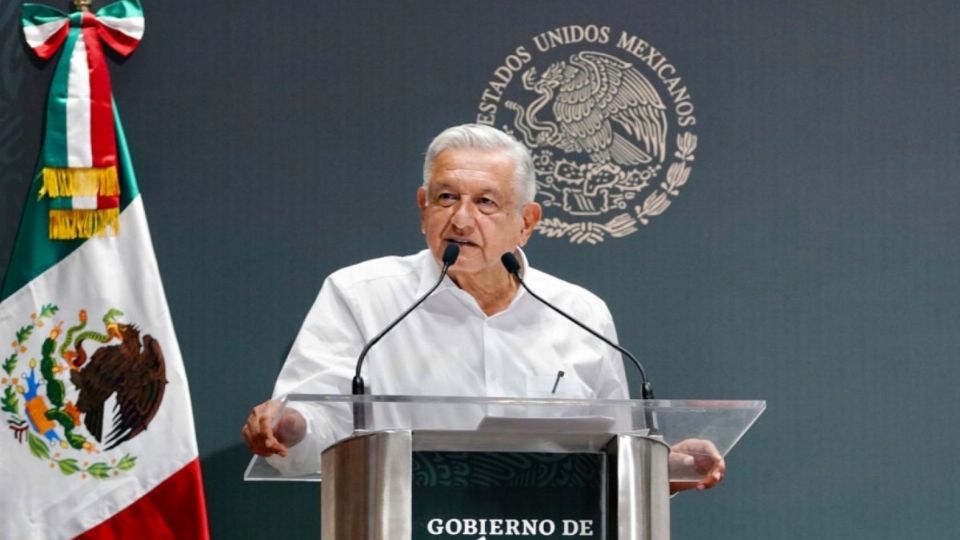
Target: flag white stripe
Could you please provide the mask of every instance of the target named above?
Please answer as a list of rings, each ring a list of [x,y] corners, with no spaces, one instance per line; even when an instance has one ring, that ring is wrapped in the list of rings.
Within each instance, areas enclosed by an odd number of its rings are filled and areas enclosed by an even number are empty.
[[[103,24],[128,36],[139,41],[143,35],[145,27],[145,19],[142,17],[125,17],[121,18],[105,16],[97,16],[98,20]]]
[[[68,256],[0,303],[0,336],[5,342],[11,340],[18,329],[30,321],[30,314],[46,303],[56,304],[61,310],[42,328],[37,328],[27,343],[30,351],[23,355],[14,376],[21,377],[28,371],[27,357],[37,356],[41,344],[57,321],[63,321],[64,328],[76,323],[79,309],[86,309],[91,319],[90,328],[108,309],[115,308],[125,312],[120,321],[138,324],[143,334],[151,334],[161,346],[166,365],[167,384],[160,409],[145,431],[116,449],[96,454],[50,447],[50,452],[62,458],[77,458],[79,462],[110,462],[129,454],[137,458],[133,470],[105,480],[82,478],[80,473],[64,475],[48,461],[31,456],[26,440],[21,444],[5,430],[0,439],[0,483],[4,492],[0,500],[0,538],[25,538],[47,540],[72,538],[116,514],[198,457],[189,391],[182,359],[161,282],[141,199],[137,197],[121,214],[120,236],[90,239]],[[76,390],[68,382],[66,399],[76,402]],[[105,419],[110,422],[113,412],[106,412]],[[96,350],[90,342],[89,354]]]
[[[92,154],[91,130],[90,87],[90,77],[85,42],[81,33],[73,49],[73,55],[70,63],[66,104],[66,124],[67,162],[69,167],[92,167],[93,163]]]
[[[73,196],[71,203],[73,209],[96,209],[98,200],[97,196]]]
[[[26,41],[31,48],[35,48],[47,42],[56,32],[69,23],[69,19],[65,18],[60,20],[44,23],[38,25],[24,26],[24,33]]]

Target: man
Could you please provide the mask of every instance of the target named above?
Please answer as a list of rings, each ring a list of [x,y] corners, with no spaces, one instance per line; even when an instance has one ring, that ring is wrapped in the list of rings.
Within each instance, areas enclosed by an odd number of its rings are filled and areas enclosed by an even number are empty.
[[[501,396],[556,396],[615,399],[628,397],[622,359],[614,350],[549,310],[521,290],[499,260],[504,253],[513,252],[521,259],[523,275],[533,290],[615,341],[613,321],[605,304],[590,292],[531,268],[520,249],[528,241],[543,213],[534,199],[536,190],[534,166],[526,148],[507,134],[486,126],[464,125],[447,129],[432,141],[425,157],[423,183],[416,193],[422,229],[428,249],[414,256],[377,258],[333,273],[325,282],[304,323],[278,379],[274,397],[296,392],[349,394],[356,359],[364,343],[409,306],[439,279],[442,253],[449,243],[459,244],[461,254],[436,292],[369,352],[365,367],[371,393],[393,394]],[[280,456],[270,461],[282,468],[282,458],[307,435],[329,438],[337,419],[307,418],[273,399],[254,407],[242,432],[250,451],[263,456]],[[710,459],[711,474],[703,482],[674,488],[710,487],[723,477],[723,462],[713,449]],[[702,443],[687,441],[685,449],[703,454]]]

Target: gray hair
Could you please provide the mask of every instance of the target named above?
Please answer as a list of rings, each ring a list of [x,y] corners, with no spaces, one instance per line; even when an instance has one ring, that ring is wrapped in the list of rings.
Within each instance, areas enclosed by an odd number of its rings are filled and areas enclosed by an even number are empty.
[[[514,161],[514,187],[519,206],[533,202],[536,194],[535,171],[531,155],[525,146],[510,135],[490,126],[475,124],[465,124],[448,128],[435,137],[427,149],[423,167],[423,188],[428,189],[433,163],[438,154],[447,149],[465,149],[504,150]]]

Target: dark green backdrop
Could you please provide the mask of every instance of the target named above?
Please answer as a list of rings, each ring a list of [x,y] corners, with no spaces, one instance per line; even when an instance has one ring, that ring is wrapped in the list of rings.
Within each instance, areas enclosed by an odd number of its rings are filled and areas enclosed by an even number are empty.
[[[960,5],[953,1],[886,2],[816,1],[418,1],[258,2],[143,0],[147,18],[146,38],[131,59],[111,65],[114,88],[139,176],[159,264],[189,374],[213,532],[217,538],[316,537],[318,498],[315,486],[244,484],[240,478],[247,459],[238,430],[251,405],[269,396],[275,375],[324,276],[338,267],[374,256],[412,252],[422,245],[413,204],[423,146],[441,127],[474,119],[481,90],[507,54],[539,33],[566,24],[614,25],[642,36],[666,54],[682,74],[696,105],[700,144],[690,181],[668,211],[631,236],[589,247],[536,237],[528,252],[536,265],[592,289],[608,301],[623,342],[643,356],[661,397],[767,399],[769,410],[729,458],[729,479],[713,492],[685,494],[672,501],[675,538],[954,538],[960,536],[958,479],[960,347],[959,235]],[[17,28],[18,1],[0,2],[0,273],[5,267],[39,145],[41,113],[53,65],[32,60]]]

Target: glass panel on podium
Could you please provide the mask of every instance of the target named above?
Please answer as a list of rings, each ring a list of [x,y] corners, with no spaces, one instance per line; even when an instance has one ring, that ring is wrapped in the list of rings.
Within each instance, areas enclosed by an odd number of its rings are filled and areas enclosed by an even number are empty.
[[[310,427],[307,437],[291,449],[288,460],[253,458],[243,476],[250,481],[321,481],[320,455],[325,449],[338,442],[370,432],[410,431],[414,451],[581,453],[603,453],[618,435],[636,435],[661,440],[671,447],[689,439],[710,441],[722,456],[726,456],[765,409],[765,401],[695,400],[603,400],[369,395],[365,396],[293,394],[286,398],[284,406],[293,408],[306,418]],[[695,465],[695,456],[674,452],[669,461],[670,481],[696,481],[701,479]],[[359,427],[355,425],[358,418],[365,420]]]

